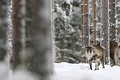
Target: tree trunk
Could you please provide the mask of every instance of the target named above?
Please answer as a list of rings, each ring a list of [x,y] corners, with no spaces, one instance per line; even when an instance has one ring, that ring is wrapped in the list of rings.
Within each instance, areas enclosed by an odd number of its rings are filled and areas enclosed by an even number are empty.
[[[8,0],[0,0],[0,62],[2,59],[3,61],[7,53],[7,50],[5,46],[6,46],[7,40],[7,4]]]
[[[93,44],[96,45],[96,20],[97,22],[96,17],[96,0],[94,0],[94,24],[93,31],[93,35],[94,41],[93,39]]]
[[[35,0],[31,2],[33,2],[33,22],[31,28],[31,33],[32,41],[31,41],[33,44],[33,48],[34,50],[31,67],[32,67],[32,72],[38,74],[40,78],[40,80],[49,80],[49,77],[47,77],[53,73],[53,56],[52,58],[53,54],[52,47],[53,49],[52,44],[52,34],[51,29],[52,31],[51,20],[51,0]]]
[[[13,52],[11,60],[11,64],[13,69],[15,69],[20,63],[20,56],[19,56],[21,52],[22,48],[21,36],[22,32],[21,33],[22,28],[21,21],[21,17],[20,8],[21,10],[20,0],[12,0],[12,14],[13,12],[12,17],[12,21],[13,35],[13,43],[12,41],[13,45]]]
[[[89,46],[89,32],[88,19],[88,0],[84,0],[84,27],[85,31],[84,29],[85,33],[84,31],[85,35],[85,46]]]
[[[90,43],[89,36],[90,38],[89,33],[89,29],[90,31],[88,24],[88,0],[82,0],[81,3],[81,7],[82,21],[82,55],[85,55],[85,46],[89,46]],[[86,62],[85,58],[84,57],[82,61],[81,59],[82,62]]]
[[[21,0],[21,18],[22,16],[21,21],[21,26],[22,24],[21,32],[21,47],[22,45],[21,49],[22,48],[20,56],[21,62],[23,64],[22,60],[23,62],[23,57],[26,52],[26,0]]]
[[[116,25],[115,21],[116,23],[115,12],[115,0],[111,0],[109,1],[110,3],[110,10],[109,14],[110,20],[110,40],[112,40],[112,41],[116,39],[115,35],[116,33],[116,28],[115,30]]]
[[[102,34],[101,35],[103,36],[102,45],[105,49],[105,60],[107,61],[105,61],[108,65],[110,62],[110,56],[109,51],[110,53],[109,48],[109,19],[108,21],[109,17],[109,0],[102,0]]]
[[[82,52],[81,56],[84,55],[85,51],[85,40],[84,27],[84,0],[81,0],[81,18],[82,22],[81,20],[82,28],[82,34],[81,32],[82,36],[81,34],[82,38],[82,47],[81,50],[82,48]],[[81,62],[85,62],[85,59],[84,61],[82,57],[81,59]]]

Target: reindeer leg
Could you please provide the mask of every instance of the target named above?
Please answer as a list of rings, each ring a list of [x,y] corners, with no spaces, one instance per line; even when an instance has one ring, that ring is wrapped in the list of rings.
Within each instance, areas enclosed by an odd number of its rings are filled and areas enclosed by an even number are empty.
[[[118,48],[116,48],[115,51],[114,57],[115,61],[115,65],[119,66],[118,65],[118,57],[119,59],[118,52]]]
[[[102,57],[101,60],[102,68],[105,68],[104,59],[104,57]]]
[[[112,55],[110,56],[112,60],[112,67],[116,65],[115,59],[116,53],[114,48],[113,52],[109,53]]]
[[[96,61],[95,59],[95,70],[99,70],[99,68],[100,62],[98,58]]]
[[[101,61],[102,67],[103,68],[105,68],[104,61]]]
[[[91,70],[92,70],[92,61],[89,61],[89,65]]]

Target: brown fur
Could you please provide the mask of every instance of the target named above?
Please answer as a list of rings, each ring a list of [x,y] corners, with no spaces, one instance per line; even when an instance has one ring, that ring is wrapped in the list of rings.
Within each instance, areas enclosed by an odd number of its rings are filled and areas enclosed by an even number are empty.
[[[94,52],[97,54],[98,58],[99,59],[101,64],[102,64],[102,67],[105,68],[104,64],[105,60],[104,62],[105,56],[104,58],[105,53],[105,49],[99,45],[93,45]]]
[[[92,61],[95,61],[96,67],[96,69],[100,69],[98,67],[100,64],[101,62],[103,69],[105,66],[104,67],[104,62],[105,56],[104,58],[105,54],[105,49],[100,46],[100,44],[96,44],[98,45],[93,45],[93,47],[90,46],[86,47],[86,51],[87,55],[88,55],[92,54],[90,58],[86,57],[88,58],[89,66],[90,64],[90,69],[92,69]],[[119,61],[120,57],[119,58],[120,53],[119,55],[120,45],[120,43],[119,43],[115,41],[110,41],[110,57],[112,61],[111,64],[112,62],[111,66],[118,65],[119,65]]]
[[[119,58],[118,53],[118,52],[120,45],[115,41],[110,41],[110,57],[112,61],[112,65],[110,66],[118,65]]]

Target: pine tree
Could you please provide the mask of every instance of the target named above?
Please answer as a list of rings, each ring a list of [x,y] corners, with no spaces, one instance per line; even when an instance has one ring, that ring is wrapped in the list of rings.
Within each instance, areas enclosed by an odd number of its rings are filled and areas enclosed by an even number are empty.
[[[96,45],[96,22],[97,22],[96,18],[97,20],[96,15],[96,0],[94,0],[94,10],[93,8],[94,14],[94,22],[93,33],[94,41],[93,39],[93,44]]]
[[[82,18],[81,16],[82,22],[82,55],[85,55],[85,46],[89,46],[90,41],[89,40],[89,36],[90,38],[89,33],[89,29],[90,31],[88,24],[88,0],[82,0],[81,3],[81,10]],[[84,62],[86,62],[85,57],[83,61]]]
[[[116,39],[115,37],[116,31],[115,26],[116,28],[116,24],[115,11],[116,11],[115,6],[115,0],[111,0],[109,1],[110,3],[110,10],[109,14],[110,20],[110,40],[112,40],[112,41]]]
[[[22,44],[21,40],[22,36],[21,38],[22,31],[21,33],[22,29],[21,21],[21,17],[20,14],[21,16],[20,10],[21,12],[20,8],[21,10],[20,0],[12,0],[12,24],[13,32],[12,36],[13,34],[13,39],[12,43],[13,47],[13,52],[10,62],[12,66],[13,70],[14,69],[20,64],[20,55],[22,48]]]
[[[84,55],[85,51],[85,33],[83,32],[85,32],[84,28],[85,30],[84,17],[84,0],[81,0],[81,17],[82,21],[81,22],[82,26],[81,31],[82,29],[82,49],[81,47],[82,51],[82,55]],[[81,57],[81,62],[85,62],[85,58],[84,61]]]
[[[84,27],[85,31],[84,29],[85,33],[84,31],[85,35],[85,46],[89,46],[89,32],[88,34],[89,30],[88,19],[88,0],[84,0]]]
[[[107,64],[109,64],[110,59],[109,50],[109,0],[102,0],[102,12],[101,10],[102,14],[102,34],[101,35],[103,36],[102,45],[105,49],[105,59]]]

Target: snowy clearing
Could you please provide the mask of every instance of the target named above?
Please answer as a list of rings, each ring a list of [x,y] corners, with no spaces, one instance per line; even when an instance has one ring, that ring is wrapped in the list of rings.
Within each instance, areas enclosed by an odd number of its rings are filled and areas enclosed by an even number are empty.
[[[64,63],[57,63],[53,64],[55,65],[55,73],[52,80],[120,80],[120,67],[117,66],[111,67],[108,65],[104,66],[107,68],[103,69],[102,68],[100,65],[100,70],[94,71],[95,70],[91,70],[90,71],[89,66],[87,63],[85,64],[86,63],[82,64],[84,63],[76,64],[71,64],[63,62]],[[22,68],[18,70],[15,71],[13,75],[9,72],[7,68],[5,64],[4,63],[0,63],[0,80],[38,80],[37,77],[33,76],[33,74],[32,74],[26,70]],[[8,79],[8,72],[9,74],[9,78],[10,78],[10,74],[12,78],[12,75],[14,79],[10,79]],[[94,65],[93,63],[93,67],[94,69]]]

